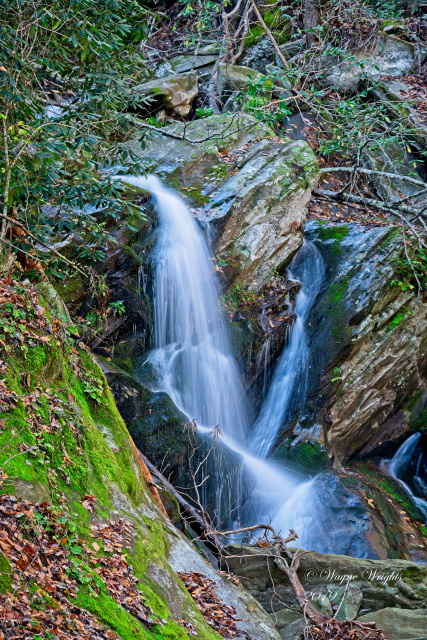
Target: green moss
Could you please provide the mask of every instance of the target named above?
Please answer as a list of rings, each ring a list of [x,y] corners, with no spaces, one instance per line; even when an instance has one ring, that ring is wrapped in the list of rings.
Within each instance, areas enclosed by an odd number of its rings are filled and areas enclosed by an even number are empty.
[[[319,442],[302,442],[292,447],[289,440],[281,446],[275,455],[275,457],[289,464],[295,468],[310,474],[314,475],[326,468],[329,459],[327,453],[323,447]]]
[[[225,164],[227,163],[220,163],[222,164],[218,164],[211,168],[209,172],[207,173],[207,177],[212,177],[219,180],[227,180],[230,175],[230,168]]]
[[[75,274],[71,277],[63,280],[56,281],[55,287],[58,293],[66,304],[74,304],[84,296],[87,290],[87,284],[82,278]]]
[[[189,187],[185,187],[185,189],[195,206],[205,206],[209,201],[210,197],[202,193],[203,185],[193,185]],[[171,173],[166,176],[166,182],[174,189],[180,193],[182,193],[183,188],[180,177],[181,169],[178,169]]]
[[[400,240],[402,235],[402,233],[400,229],[392,229],[387,235],[385,239],[382,242],[380,246],[383,248],[387,248],[389,247],[397,241],[395,240]]]
[[[0,552],[0,593],[12,592],[12,569],[10,564],[7,558]]]
[[[325,221],[318,221],[317,224],[318,234],[320,239],[325,242],[333,240],[332,244],[330,242],[332,254],[337,257],[341,254],[340,244],[343,239],[349,234],[350,230],[348,226],[343,224],[337,225],[333,225]]]
[[[410,312],[406,309],[402,309],[402,311],[396,314],[392,320],[388,325],[386,328],[386,332],[390,332],[391,331],[395,328],[404,320],[407,315],[410,315]]]
[[[132,246],[127,245],[123,247],[123,252],[132,258],[136,263],[140,265],[144,265],[144,258],[138,254]]]
[[[378,486],[382,489],[392,497],[415,519],[420,519],[422,515],[417,508],[415,504],[408,495],[403,489],[400,484],[396,482],[391,478],[383,477]]]
[[[164,593],[161,586],[149,578],[149,564],[153,564],[166,575],[173,588],[180,591],[188,613],[187,619],[196,620],[199,638],[213,640],[219,636],[204,621],[190,596],[168,564],[169,543],[161,518],[143,517],[143,513],[153,512],[154,506],[138,473],[133,447],[126,427],[119,413],[104,376],[98,365],[85,350],[51,339],[49,344],[40,345],[25,352],[19,346],[5,358],[9,363],[4,378],[7,389],[16,392],[21,400],[2,414],[5,428],[0,431],[0,464],[9,476],[1,488],[2,493],[14,493],[35,501],[47,500],[53,504],[64,495],[77,533],[86,544],[90,544],[90,525],[93,520],[111,520],[113,512],[132,521],[137,531],[135,545],[128,554],[146,601],[155,614],[167,621],[165,627],[155,626],[149,631],[128,612],[112,600],[102,582],[99,597],[83,587],[78,591],[77,604],[89,610],[122,638],[167,638],[171,640],[188,638],[187,631],[175,621],[168,604],[169,594]],[[78,371],[95,377],[102,391],[100,402],[96,402],[86,393]],[[0,556],[0,590],[10,588],[10,568],[6,559]],[[82,496],[92,492],[96,498],[96,512],[91,514],[81,504]],[[54,320],[58,311],[66,321],[66,314],[61,311],[54,294],[47,292],[50,300],[50,323]],[[62,402],[59,413],[55,414],[43,394],[56,395]],[[25,406],[21,399],[29,395],[28,374],[31,380],[31,390],[38,390],[38,401]],[[38,423],[31,432],[30,423],[31,416],[36,416]],[[43,430],[42,425],[51,426],[55,415],[55,427]],[[36,492],[40,499],[31,498]],[[24,456],[20,450],[24,444]]]
[[[113,630],[124,640],[135,640],[135,637],[143,639],[147,639],[155,637],[144,627],[127,611],[120,606],[108,595],[102,591],[95,596],[89,595],[87,589],[80,589],[76,601],[76,605],[88,610],[109,628]]]
[[[427,431],[427,406],[422,412],[418,418],[410,425],[411,430],[416,431],[420,431],[422,432]]]
[[[284,44],[290,40],[290,24],[288,18],[282,17],[280,6],[262,12],[263,19],[273,34],[276,40],[279,45]],[[246,38],[246,46],[251,46],[266,36],[264,29],[260,26],[255,26],[250,29]],[[275,4],[275,0],[267,0],[263,5]]]

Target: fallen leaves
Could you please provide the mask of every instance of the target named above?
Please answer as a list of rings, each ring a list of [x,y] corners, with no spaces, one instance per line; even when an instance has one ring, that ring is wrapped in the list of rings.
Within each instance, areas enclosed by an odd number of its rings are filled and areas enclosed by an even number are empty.
[[[355,621],[341,621],[331,618],[320,627],[312,626],[309,627],[309,637],[313,640],[343,640],[387,640],[382,630],[376,629],[373,623],[362,623]]]
[[[81,501],[80,501],[83,507],[92,513],[95,511],[96,499],[94,495],[92,494],[88,494],[84,495]]]
[[[178,573],[185,586],[195,601],[197,606],[207,623],[225,638],[233,638],[242,634],[236,626],[236,621],[241,620],[236,615],[236,610],[232,606],[224,604],[218,597],[215,590],[215,582],[198,572],[191,572],[187,573]]]
[[[38,342],[45,343],[51,340],[45,333],[52,334],[52,328],[42,312],[46,311],[39,306],[37,293],[34,287],[27,281],[19,283],[7,279],[0,280],[0,328],[2,332],[0,344],[4,347],[13,343],[17,340],[22,343],[27,343],[31,346]]]
[[[132,566],[128,563],[123,547],[124,543],[130,544],[133,536],[133,525],[121,519],[107,523],[98,523],[91,526],[92,536],[99,539],[101,543],[93,541],[91,548],[80,538],[68,530],[69,515],[67,506],[53,507],[47,503],[34,504],[11,495],[1,495],[0,500],[0,550],[7,558],[11,565],[10,588],[6,594],[0,594],[0,604],[2,611],[3,635],[0,639],[33,638],[35,630],[42,637],[77,638],[93,640],[106,639],[114,640],[119,637],[113,632],[103,627],[93,615],[75,605],[74,600],[82,585],[89,586],[95,598],[100,584],[95,581],[95,573],[99,576],[113,599],[142,623],[149,627],[155,624],[163,624],[144,602],[144,597],[137,587],[138,579],[134,576]],[[78,560],[86,555],[93,568],[88,573],[86,564]],[[37,585],[37,593],[27,588],[29,584]],[[63,615],[62,622],[58,624],[58,618]]]

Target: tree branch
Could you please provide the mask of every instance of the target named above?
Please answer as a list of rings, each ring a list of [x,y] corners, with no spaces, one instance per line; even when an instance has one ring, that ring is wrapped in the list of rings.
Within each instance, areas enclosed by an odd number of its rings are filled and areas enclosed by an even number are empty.
[[[267,36],[270,40],[280,60],[287,70],[289,70],[289,64],[285,57],[281,51],[274,37],[268,27],[264,21],[254,0],[250,0],[255,13],[259,21]]]
[[[397,179],[419,186],[427,187],[426,183],[408,176],[401,175],[387,172],[364,168],[358,167],[329,167],[320,169],[320,174],[335,173],[352,173],[357,172],[369,175],[377,175],[390,178]]]

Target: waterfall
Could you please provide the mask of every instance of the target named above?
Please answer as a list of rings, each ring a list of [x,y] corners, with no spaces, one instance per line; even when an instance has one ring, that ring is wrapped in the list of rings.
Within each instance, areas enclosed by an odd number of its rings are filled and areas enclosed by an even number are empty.
[[[253,428],[251,449],[256,454],[263,457],[267,455],[275,441],[292,402],[292,397],[297,397],[299,408],[304,405],[306,394],[308,378],[308,358],[309,354],[306,337],[305,324],[309,312],[320,290],[324,277],[324,264],[319,251],[312,243],[306,241],[294,257],[289,267],[288,274],[291,279],[298,280],[303,284],[296,297],[295,306],[296,319],[291,334],[288,346],[284,349],[275,369],[269,391],[258,418]]]
[[[116,176],[152,192],[155,199],[159,222],[159,237],[156,250],[155,329],[155,348],[149,359],[158,371],[159,389],[168,393],[178,408],[191,420],[195,419],[200,431],[206,433],[219,425],[222,435],[213,449],[212,456],[215,476],[211,478],[216,494],[216,516],[235,511],[228,523],[268,521],[271,517],[276,527],[286,533],[289,528],[297,529],[302,545],[321,550],[327,544],[315,521],[320,522],[319,507],[321,502],[313,488],[313,479],[307,482],[297,474],[247,450],[248,423],[244,395],[236,365],[232,356],[225,323],[219,307],[219,295],[211,255],[198,225],[182,199],[153,176],[146,177]],[[296,383],[305,391],[308,361],[304,322],[318,292],[323,278],[323,264],[317,249],[310,243],[306,242],[291,264],[292,277],[301,279],[303,284],[296,300],[296,311],[299,316],[291,333],[290,343],[275,372],[274,379],[279,386],[281,373],[287,376],[285,401],[281,399],[280,420],[275,423],[269,442],[275,438]],[[267,420],[265,414],[272,411],[272,398],[268,394],[258,425]],[[243,496],[245,504],[238,506]]]
[[[391,460],[384,461],[383,466],[394,479],[399,482],[423,514],[427,517],[427,501],[422,498],[415,496],[408,484],[403,481],[400,476],[404,472],[411,461],[421,435],[419,432],[410,436],[398,449]]]
[[[158,370],[162,388],[172,399],[176,406],[200,427],[211,430],[218,424],[222,432],[237,442],[244,442],[248,424],[243,393],[236,364],[232,356],[226,326],[218,304],[219,293],[213,273],[212,257],[197,223],[182,200],[172,191],[164,187],[158,177],[136,178],[127,177],[127,181],[152,192],[155,199],[159,222],[159,237],[157,248],[156,282],[154,304],[156,349],[151,355],[151,361]]]

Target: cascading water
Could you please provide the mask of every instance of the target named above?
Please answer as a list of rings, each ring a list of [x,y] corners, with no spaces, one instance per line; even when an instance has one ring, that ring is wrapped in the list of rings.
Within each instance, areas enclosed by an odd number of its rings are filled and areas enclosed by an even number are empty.
[[[384,461],[383,466],[393,478],[399,482],[423,514],[427,517],[427,501],[422,498],[416,496],[406,482],[403,481],[400,476],[403,474],[410,463],[422,433],[415,433],[408,438],[399,448],[391,460]],[[415,480],[417,479],[420,460],[418,462]]]
[[[230,512],[244,495],[245,503],[238,513],[241,522],[268,519],[271,514],[278,529],[294,528],[303,533],[301,542],[310,547],[312,524],[315,514],[309,497],[313,481],[305,482],[297,475],[254,453],[249,453],[245,444],[248,428],[244,397],[236,365],[232,357],[225,323],[219,309],[218,292],[209,251],[198,225],[183,201],[176,193],[164,187],[156,177],[138,178],[127,176],[119,176],[124,180],[152,192],[156,200],[159,220],[155,301],[155,334],[156,348],[149,358],[158,371],[160,389],[168,394],[177,406],[191,420],[195,419],[200,429],[208,433],[218,424],[223,435],[213,453],[216,469],[215,483],[217,512],[226,505]],[[306,386],[307,348],[304,330],[304,321],[319,290],[323,275],[323,264],[316,248],[307,242],[291,263],[292,276],[301,278],[304,283],[297,297],[295,310],[301,315],[296,322],[280,370],[293,367],[287,378],[286,386],[287,400],[281,403],[280,418],[269,438],[270,445],[276,436],[296,381],[302,376],[302,390]],[[269,394],[264,410],[272,414],[272,398]],[[266,422],[262,414],[257,424]],[[279,375],[276,370],[274,377],[277,383]]]
[[[163,388],[177,405],[191,420],[195,419],[200,427],[211,429],[218,425],[227,436],[239,442],[244,442],[248,425],[242,390],[236,365],[232,356],[225,324],[220,312],[218,301],[219,295],[215,280],[212,276],[212,265],[211,256],[199,227],[183,201],[171,190],[165,189],[158,178],[152,176],[138,180],[138,185],[150,190],[156,198],[160,232],[157,250],[156,287],[154,304],[155,318],[155,338],[156,350],[150,358],[159,368]]]
[[[324,279],[324,264],[319,251],[312,243],[305,241],[302,247],[294,257],[288,271],[289,278],[299,280],[302,284],[301,288],[296,297],[295,312],[297,317],[293,326],[289,343],[283,352],[276,366],[268,394],[252,431],[251,441],[251,450],[259,456],[264,457],[268,454],[278,435],[293,397],[298,397],[298,407],[302,407],[305,400],[308,377],[308,359],[309,354],[305,329],[305,324],[308,314],[314,303]]]

